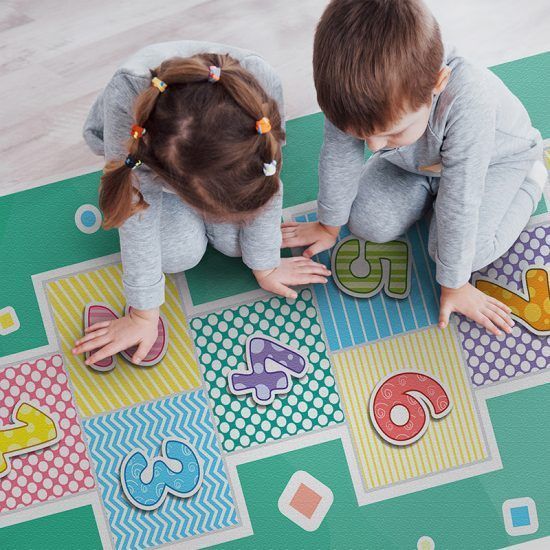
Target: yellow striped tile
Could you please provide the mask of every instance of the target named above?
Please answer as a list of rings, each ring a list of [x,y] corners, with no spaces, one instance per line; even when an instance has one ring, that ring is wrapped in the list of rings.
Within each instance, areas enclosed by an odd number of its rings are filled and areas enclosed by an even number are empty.
[[[461,362],[459,344],[451,329],[430,328],[424,331],[408,334],[336,354],[332,358],[339,384],[340,394],[346,410],[355,449],[367,490],[378,488],[479,461],[488,458],[473,400],[472,393]],[[454,407],[447,416],[439,420],[430,419],[428,429],[421,439],[409,446],[394,446],[384,441],[378,436],[371,423],[369,413],[369,400],[372,392],[379,380],[394,371],[404,369],[415,370],[431,374],[442,382],[450,395]]]
[[[168,322],[169,338],[168,350],[163,360],[156,366],[143,368],[132,366],[118,355],[118,366],[113,371],[100,373],[84,365],[82,356],[74,357],[71,352],[75,340],[82,335],[84,306],[91,301],[107,302],[121,315],[124,308],[124,297],[122,291],[122,267],[117,264],[52,281],[47,284],[47,296],[52,308],[61,346],[74,389],[76,401],[81,413],[85,417],[194,388],[200,385],[199,369],[194,357],[193,347],[175,283],[169,276],[166,280],[166,301],[160,310]]]

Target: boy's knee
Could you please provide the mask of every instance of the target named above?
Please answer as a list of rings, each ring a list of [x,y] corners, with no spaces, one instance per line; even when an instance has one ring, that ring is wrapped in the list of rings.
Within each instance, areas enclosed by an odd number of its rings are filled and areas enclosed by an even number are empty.
[[[498,239],[495,237],[491,239],[488,238],[483,241],[478,239],[476,243],[476,249],[472,264],[472,272],[477,271],[489,265],[501,256],[505,251],[499,244]]]
[[[372,215],[364,213],[359,214],[356,210],[352,209],[349,221],[348,226],[352,234],[367,241],[378,243],[385,243],[396,239],[404,233],[404,228],[398,226],[382,216],[376,214]]]

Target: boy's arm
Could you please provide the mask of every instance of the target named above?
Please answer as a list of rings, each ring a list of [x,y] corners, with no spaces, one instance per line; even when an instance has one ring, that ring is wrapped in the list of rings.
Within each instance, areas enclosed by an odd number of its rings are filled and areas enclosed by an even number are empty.
[[[348,222],[351,208],[357,194],[360,174],[364,164],[365,145],[364,141],[353,137],[341,131],[327,119],[325,119],[324,134],[324,140],[320,155],[319,170],[318,219],[325,226],[342,226]]]
[[[495,107],[488,97],[478,91],[464,94],[456,98],[447,125],[441,151],[442,171],[438,194],[434,206],[436,217],[435,224],[437,247],[435,254],[437,280],[443,287],[458,288],[470,280],[478,230],[478,220],[480,205],[484,191],[485,181],[494,146],[496,119]]]

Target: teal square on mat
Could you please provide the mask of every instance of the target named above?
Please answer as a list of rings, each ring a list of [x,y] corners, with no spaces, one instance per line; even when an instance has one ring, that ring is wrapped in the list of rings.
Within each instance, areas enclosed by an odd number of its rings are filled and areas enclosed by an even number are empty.
[[[296,300],[273,297],[250,304],[232,307],[219,312],[193,318],[190,323],[201,366],[213,408],[215,424],[221,437],[224,450],[228,452],[302,433],[342,422],[344,418],[331,367],[322,335],[317,311],[313,303],[311,290],[305,289],[300,292]],[[245,347],[248,336],[259,333],[270,337],[307,355],[310,368],[305,377],[294,381],[288,394],[277,396],[271,405],[258,406],[250,396],[235,396],[228,390],[228,372],[246,369]]]

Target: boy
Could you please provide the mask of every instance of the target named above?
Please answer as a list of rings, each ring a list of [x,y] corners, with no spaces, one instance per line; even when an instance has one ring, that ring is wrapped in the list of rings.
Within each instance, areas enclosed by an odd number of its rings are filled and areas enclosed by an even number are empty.
[[[315,36],[313,65],[318,101],[326,117],[324,142],[319,167],[318,223],[283,224],[283,247],[308,246],[304,254],[307,258],[333,246],[341,226],[347,223],[353,234],[370,241],[387,242],[400,236],[433,206],[428,249],[436,264],[436,277],[441,287],[439,327],[446,327],[452,311],[462,313],[496,335],[511,331],[510,308],[478,290],[468,282],[472,272],[494,261],[511,247],[535,210],[548,176],[542,160],[542,139],[520,102],[491,71],[474,67],[452,51],[444,51],[437,22],[421,0],[332,0],[321,18]],[[364,143],[374,155],[364,164]]]

